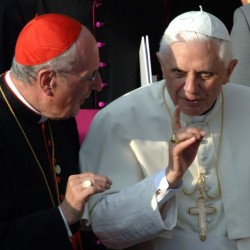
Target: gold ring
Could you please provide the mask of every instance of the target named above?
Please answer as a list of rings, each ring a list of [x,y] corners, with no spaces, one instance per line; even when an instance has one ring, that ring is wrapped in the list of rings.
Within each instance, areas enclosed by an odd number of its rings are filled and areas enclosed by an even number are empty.
[[[180,142],[177,137],[175,133],[173,133],[170,141],[175,144],[178,144]]]
[[[86,180],[81,183],[82,187],[87,188],[91,186],[92,186],[92,184],[91,180]]]

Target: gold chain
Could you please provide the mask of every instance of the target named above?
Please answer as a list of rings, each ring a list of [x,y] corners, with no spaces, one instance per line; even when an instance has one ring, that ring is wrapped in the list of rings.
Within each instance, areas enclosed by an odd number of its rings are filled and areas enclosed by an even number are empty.
[[[223,92],[221,92],[222,98],[222,105],[221,118],[220,135],[218,147],[217,151],[216,164],[215,163],[216,168],[216,172],[217,182],[219,187],[218,189],[218,193],[214,196],[209,195],[206,189],[206,187],[204,191],[208,198],[209,197],[211,199],[215,199],[220,195],[221,191],[221,187],[218,175],[218,169],[219,159],[221,148],[222,134],[223,130],[224,116],[224,99]],[[205,187],[206,185],[206,180],[204,174],[205,173],[200,173],[199,177],[196,183],[194,189],[190,192],[186,192],[183,187],[182,190],[185,195],[191,195],[195,192],[197,188],[199,183],[202,183]],[[163,95],[164,105],[172,121],[173,117],[166,101],[164,92],[165,90],[165,85],[163,88]],[[212,136],[213,138],[213,136],[210,130],[211,137]],[[214,137],[213,140],[214,142]]]
[[[19,121],[6,96],[3,91],[1,85],[0,87],[0,91],[9,109],[16,121],[27,143],[36,161],[44,180],[48,190],[53,206],[55,207],[55,204],[53,196],[49,185],[45,174],[40,163],[34,150],[22,126]],[[54,168],[54,143],[53,136],[51,128],[49,121],[48,122],[49,126],[49,130],[52,142],[52,160],[51,158],[52,166],[53,178],[54,178],[56,189],[57,199],[58,205],[60,204],[59,193],[58,187],[56,179],[56,174]]]

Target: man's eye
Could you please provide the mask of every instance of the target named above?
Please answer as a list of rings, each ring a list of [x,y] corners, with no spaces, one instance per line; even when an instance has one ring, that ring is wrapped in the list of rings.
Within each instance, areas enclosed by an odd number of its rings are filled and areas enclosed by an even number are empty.
[[[211,72],[200,72],[199,74],[202,79],[206,79],[211,78],[214,74]]]
[[[185,72],[184,72],[180,70],[173,70],[173,72],[175,76],[175,77],[180,78],[184,77],[185,76]]]

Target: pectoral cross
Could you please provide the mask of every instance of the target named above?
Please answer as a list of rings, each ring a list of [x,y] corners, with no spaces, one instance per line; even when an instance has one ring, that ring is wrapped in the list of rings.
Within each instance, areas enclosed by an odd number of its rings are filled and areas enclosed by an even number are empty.
[[[206,214],[213,214],[216,212],[216,208],[212,207],[206,207],[205,200],[201,190],[199,197],[197,199],[197,207],[194,207],[188,208],[187,212],[191,215],[198,215],[199,217],[199,230],[200,238],[203,242],[206,238],[207,227],[206,222]]]

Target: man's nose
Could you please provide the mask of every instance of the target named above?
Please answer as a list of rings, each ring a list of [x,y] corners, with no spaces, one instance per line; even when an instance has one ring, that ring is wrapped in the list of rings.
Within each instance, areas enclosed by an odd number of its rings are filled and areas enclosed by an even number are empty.
[[[189,93],[196,93],[199,89],[199,82],[197,78],[194,74],[188,74],[185,81],[184,90]]]
[[[98,75],[94,81],[93,81],[91,86],[92,90],[97,90],[95,91],[100,92],[102,90],[103,86],[102,80],[100,74],[98,74]]]

